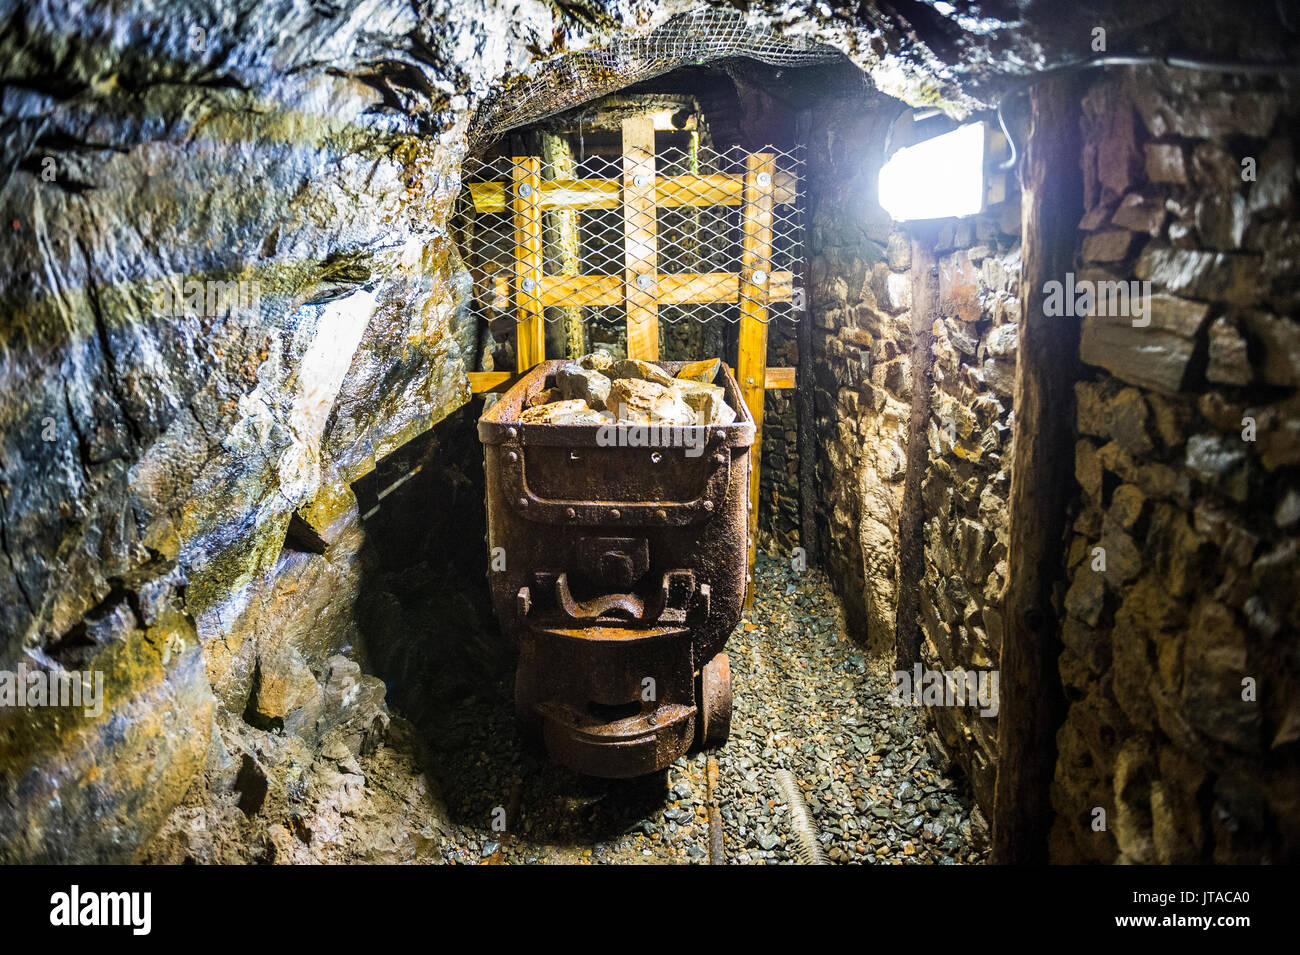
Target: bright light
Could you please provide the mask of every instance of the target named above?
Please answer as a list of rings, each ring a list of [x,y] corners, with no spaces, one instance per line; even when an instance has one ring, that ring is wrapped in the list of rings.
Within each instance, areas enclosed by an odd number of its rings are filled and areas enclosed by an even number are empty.
[[[984,123],[973,123],[909,147],[898,150],[880,170],[878,182],[879,204],[897,221],[967,216],[981,212],[984,196]]]

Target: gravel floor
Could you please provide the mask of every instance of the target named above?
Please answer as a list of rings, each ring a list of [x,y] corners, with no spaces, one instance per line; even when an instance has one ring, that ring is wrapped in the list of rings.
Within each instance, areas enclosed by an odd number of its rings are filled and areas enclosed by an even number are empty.
[[[803,792],[826,859],[831,862],[952,864],[982,862],[984,828],[978,813],[972,827],[971,804],[965,785],[941,774],[926,751],[919,711],[891,705],[889,673],[884,663],[869,661],[843,634],[842,614],[825,578],[814,570],[796,574],[781,562],[760,558],[755,606],[729,640],[735,704],[730,740],[712,754],[717,760],[726,860],[744,865],[794,862],[790,812],[774,777],[778,769],[789,769]],[[430,744],[452,823],[430,823],[445,862],[477,864],[556,862],[707,862],[706,753],[691,753],[664,773],[632,781],[597,780],[573,774],[520,747],[515,738],[508,680],[488,692],[459,704]]]

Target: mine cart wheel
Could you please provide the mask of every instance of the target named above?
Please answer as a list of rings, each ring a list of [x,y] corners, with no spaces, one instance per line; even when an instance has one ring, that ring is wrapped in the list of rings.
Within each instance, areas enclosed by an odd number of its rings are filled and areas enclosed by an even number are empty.
[[[699,706],[697,718],[696,741],[700,747],[713,747],[723,744],[729,736],[732,713],[732,696],[731,677],[728,653],[716,654],[701,670],[697,685],[697,698]]]

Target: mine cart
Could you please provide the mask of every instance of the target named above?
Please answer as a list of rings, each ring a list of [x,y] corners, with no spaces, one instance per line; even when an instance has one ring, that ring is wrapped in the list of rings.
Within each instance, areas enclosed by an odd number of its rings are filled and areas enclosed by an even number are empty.
[[[507,155],[498,143],[467,164],[452,228],[473,291],[466,301],[490,331],[491,365],[468,374],[472,392],[505,392],[478,422],[485,452],[491,588],[496,614],[519,648],[515,709],[526,732],[543,741],[554,759],[586,774],[634,777],[668,767],[694,744],[718,744],[729,735],[732,687],[724,643],[753,596],[761,438],[765,391],[796,386],[794,368],[767,367],[769,321],[803,311],[799,155],[778,149],[715,148],[704,112],[694,97],[676,92],[610,96],[520,132]],[[577,367],[598,372],[595,352],[654,366],[608,376],[619,395],[591,398],[604,382],[579,383],[565,362],[545,360],[559,339]],[[632,400],[659,401],[646,390],[618,384],[633,378],[651,382],[663,372],[708,386],[709,399],[679,383],[665,386],[698,415],[665,409],[625,414]],[[708,377],[661,358],[661,353],[710,365]],[[712,373],[712,358],[734,353],[735,368]],[[676,423],[662,431],[615,420]]]
[[[695,744],[716,745],[728,736],[732,702],[726,639],[740,618],[745,594],[749,459],[756,429],[729,368],[721,367],[718,378],[738,416],[732,425],[670,427],[530,424],[519,421],[528,398],[552,386],[561,361],[546,361],[531,369],[482,416],[477,428],[485,449],[486,497],[492,565],[489,576],[495,612],[520,649],[515,694],[516,713],[525,732],[542,739],[552,758],[582,773],[608,777],[632,777],[665,768]],[[659,367],[674,375],[681,363],[663,362]]]

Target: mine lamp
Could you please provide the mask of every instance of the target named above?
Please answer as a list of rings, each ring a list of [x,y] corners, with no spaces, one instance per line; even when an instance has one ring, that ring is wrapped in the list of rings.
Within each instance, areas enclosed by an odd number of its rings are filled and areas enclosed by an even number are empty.
[[[881,168],[878,180],[878,200],[880,205],[895,221],[904,221],[969,216],[982,212],[985,196],[985,123],[976,122],[898,150]]]

